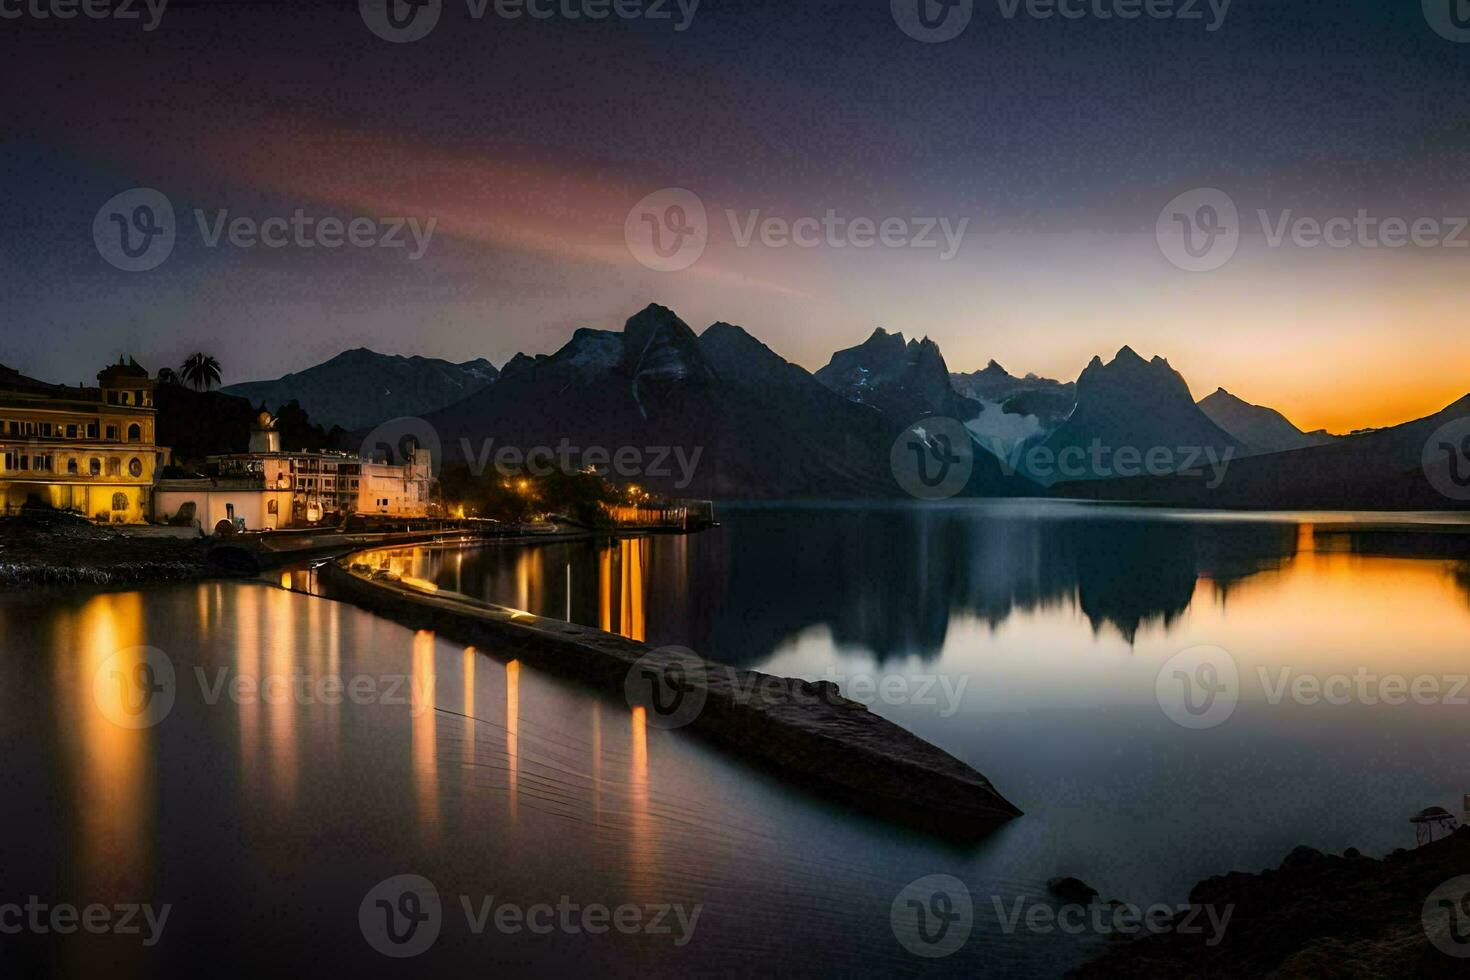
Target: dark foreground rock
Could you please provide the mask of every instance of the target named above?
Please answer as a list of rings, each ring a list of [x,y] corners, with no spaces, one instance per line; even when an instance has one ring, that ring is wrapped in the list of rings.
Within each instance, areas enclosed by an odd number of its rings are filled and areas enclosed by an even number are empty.
[[[187,581],[209,577],[219,573],[207,563],[204,539],[136,536],[135,530],[99,525],[62,513],[41,512],[18,517],[0,518],[0,588],[11,590],[36,587],[90,586],[105,587],[160,581]]]
[[[719,665],[671,648],[654,650],[645,644],[597,630],[535,616],[458,595],[442,594],[394,580],[364,566],[333,562],[322,568],[322,582],[330,594],[416,629],[431,630],[504,659],[517,659],[646,707],[650,726],[675,727],[675,721],[749,760],[872,813],[956,838],[980,838],[1021,811],[999,794],[983,776],[959,760],[838,694],[835,685],[784,678]]]
[[[1451,885],[1458,876],[1470,875],[1470,828],[1462,828],[1453,835],[1417,849],[1396,851],[1381,860],[1364,858],[1353,849],[1338,857],[1299,846],[1277,868],[1256,874],[1235,872],[1201,881],[1190,893],[1190,904],[1234,908],[1222,941],[1208,947],[1209,933],[1167,933],[1111,942],[1104,953],[1072,974],[1084,978],[1162,977],[1179,978],[1421,978],[1470,976],[1470,879]],[[1440,917],[1425,927],[1426,902]]]

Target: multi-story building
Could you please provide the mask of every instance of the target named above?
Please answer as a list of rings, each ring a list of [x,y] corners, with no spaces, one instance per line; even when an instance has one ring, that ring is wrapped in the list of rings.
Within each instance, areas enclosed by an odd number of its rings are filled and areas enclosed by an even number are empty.
[[[100,521],[134,523],[145,521],[152,511],[151,493],[170,451],[155,445],[154,385],[146,370],[129,358],[98,373],[99,387],[72,387],[39,381],[0,365],[0,508],[12,514],[28,503],[74,511]]]
[[[410,461],[397,465],[334,451],[282,451],[278,432],[269,416],[263,415],[254,427],[248,452],[208,457],[218,475],[210,485],[197,481],[168,481],[160,486],[158,518],[170,521],[191,502],[202,526],[211,529],[218,520],[242,520],[248,529],[274,529],[336,523],[353,514],[416,518],[430,516],[430,494],[433,480],[429,450],[416,448]]]

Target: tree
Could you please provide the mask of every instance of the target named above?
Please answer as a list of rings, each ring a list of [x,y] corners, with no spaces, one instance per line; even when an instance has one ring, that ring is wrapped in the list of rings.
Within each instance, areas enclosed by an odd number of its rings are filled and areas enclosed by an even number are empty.
[[[219,361],[212,356],[200,352],[190,355],[181,366],[182,377],[196,390],[208,390],[221,381],[221,367]]]
[[[164,367],[158,371],[156,380],[159,385],[173,385],[179,383],[177,374],[172,368]]]

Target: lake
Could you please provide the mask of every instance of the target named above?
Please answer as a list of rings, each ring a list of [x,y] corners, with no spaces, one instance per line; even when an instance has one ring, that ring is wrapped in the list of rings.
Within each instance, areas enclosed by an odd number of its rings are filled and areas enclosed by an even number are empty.
[[[829,972],[1055,976],[1099,947],[1097,935],[1008,927],[1003,910],[1047,903],[1045,880],[1071,874],[1125,903],[1182,903],[1191,884],[1211,874],[1275,866],[1294,845],[1377,854],[1415,842],[1407,817],[1432,803],[1460,813],[1470,700],[1470,536],[1408,516],[1385,528],[1361,515],[1206,515],[1018,502],[987,504],[721,508],[722,527],[695,536],[395,552],[399,571],[471,595],[778,674],[837,681],[843,692],[969,762],[1027,813],[976,845],[958,846],[858,816],[577,686],[310,594],[310,573],[87,595],[30,594],[0,598],[0,728],[10,833],[0,839],[8,902],[169,904],[161,939],[79,933],[0,937],[13,959],[41,971],[190,972],[224,963],[243,970],[539,973],[583,968],[609,974]],[[908,884],[937,873],[962,879],[970,893],[971,936],[945,959],[915,957],[896,939],[889,913]],[[437,939],[413,960],[380,957],[368,935],[376,885],[404,873],[432,881],[439,900]],[[492,916],[505,906],[625,909],[646,927],[536,929]],[[141,713],[125,682],[135,677],[166,693]],[[1219,698],[1196,699],[1188,683],[1225,677]]]

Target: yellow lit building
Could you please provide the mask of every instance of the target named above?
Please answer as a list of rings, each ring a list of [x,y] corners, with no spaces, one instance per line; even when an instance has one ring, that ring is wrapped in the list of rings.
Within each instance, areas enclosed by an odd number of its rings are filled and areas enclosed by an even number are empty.
[[[144,523],[151,511],[151,494],[169,451],[155,444],[154,383],[143,368],[129,358],[98,373],[98,387],[56,385],[29,378],[0,365],[0,501],[0,509],[11,514],[29,502],[72,511],[108,523]]]

